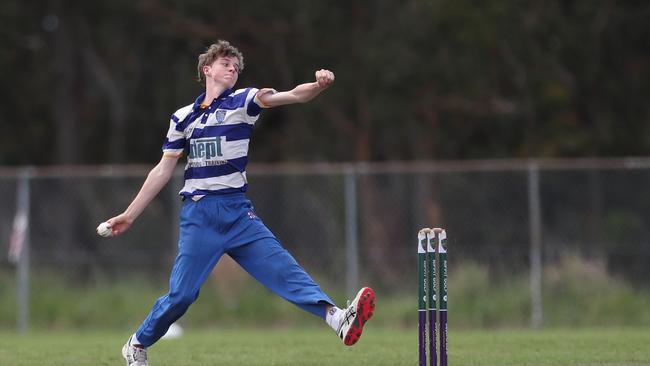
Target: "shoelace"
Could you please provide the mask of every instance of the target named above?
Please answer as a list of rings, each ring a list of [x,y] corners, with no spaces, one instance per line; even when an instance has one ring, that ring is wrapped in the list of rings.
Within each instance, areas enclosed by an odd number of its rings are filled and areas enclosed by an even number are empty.
[[[133,355],[133,360],[139,362],[146,362],[147,360],[147,353],[145,349],[142,349],[137,347],[133,347],[134,350]]]
[[[347,300],[347,308],[344,314],[341,322],[338,329],[339,336],[344,336],[341,332],[344,326],[350,324],[351,320],[355,318],[356,316],[356,310],[349,305],[351,304],[350,300]]]

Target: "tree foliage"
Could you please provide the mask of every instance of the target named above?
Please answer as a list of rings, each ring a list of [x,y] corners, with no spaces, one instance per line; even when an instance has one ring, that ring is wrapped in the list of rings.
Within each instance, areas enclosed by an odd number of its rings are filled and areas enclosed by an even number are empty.
[[[0,135],[0,164],[109,163],[148,163],[158,159],[171,112],[192,102],[202,90],[196,79],[196,56],[215,39],[228,39],[244,52],[247,65],[238,85],[285,89],[312,79],[314,70],[330,67],[337,75],[335,86],[310,104],[266,110],[258,125],[251,154],[254,161],[322,161],[529,157],[648,155],[650,151],[650,106],[646,100],[650,92],[650,4],[640,1],[587,0],[538,2],[445,0],[264,1],[221,2],[157,0],[51,1],[12,1],[0,3],[0,38],[4,46],[0,54],[3,97],[0,106],[4,134]]]

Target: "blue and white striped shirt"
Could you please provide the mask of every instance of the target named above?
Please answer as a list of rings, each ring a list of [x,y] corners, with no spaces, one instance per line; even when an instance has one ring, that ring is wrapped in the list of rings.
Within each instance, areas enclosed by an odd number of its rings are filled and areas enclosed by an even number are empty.
[[[180,194],[186,197],[247,191],[246,167],[248,160],[248,148],[254,125],[259,116],[261,108],[255,98],[258,88],[246,88],[233,91],[228,89],[212,102],[208,107],[202,108],[201,105],[206,93],[201,94],[194,103],[180,109],[172,115],[168,132],[162,149],[164,154],[180,156],[184,151],[187,157],[184,176],[185,182]]]

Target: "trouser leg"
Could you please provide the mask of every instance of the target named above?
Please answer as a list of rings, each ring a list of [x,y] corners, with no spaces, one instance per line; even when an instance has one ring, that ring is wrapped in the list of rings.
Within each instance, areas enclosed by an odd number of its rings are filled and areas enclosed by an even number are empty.
[[[198,297],[200,288],[222,255],[224,250],[215,240],[210,228],[203,225],[197,225],[196,221],[201,219],[196,215],[192,215],[192,207],[184,206],[181,218],[181,228],[179,238],[179,253],[175,260],[172,270],[169,283],[169,292],[155,302],[149,314],[143,322],[136,333],[138,340],[146,347],[151,346],[165,334],[171,324],[181,317]]]
[[[320,317],[325,318],[325,309],[327,305],[334,305],[333,301],[329,298],[290,254],[274,237],[259,239],[231,250],[227,253],[249,273],[261,283],[281,297],[291,302],[306,311]]]

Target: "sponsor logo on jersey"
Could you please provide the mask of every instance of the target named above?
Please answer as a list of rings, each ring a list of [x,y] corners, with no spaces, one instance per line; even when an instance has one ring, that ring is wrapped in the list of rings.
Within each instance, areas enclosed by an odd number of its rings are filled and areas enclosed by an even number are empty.
[[[221,142],[221,136],[216,137],[193,139],[190,142],[189,151],[188,155],[189,159],[200,159],[211,160],[223,156]]]

